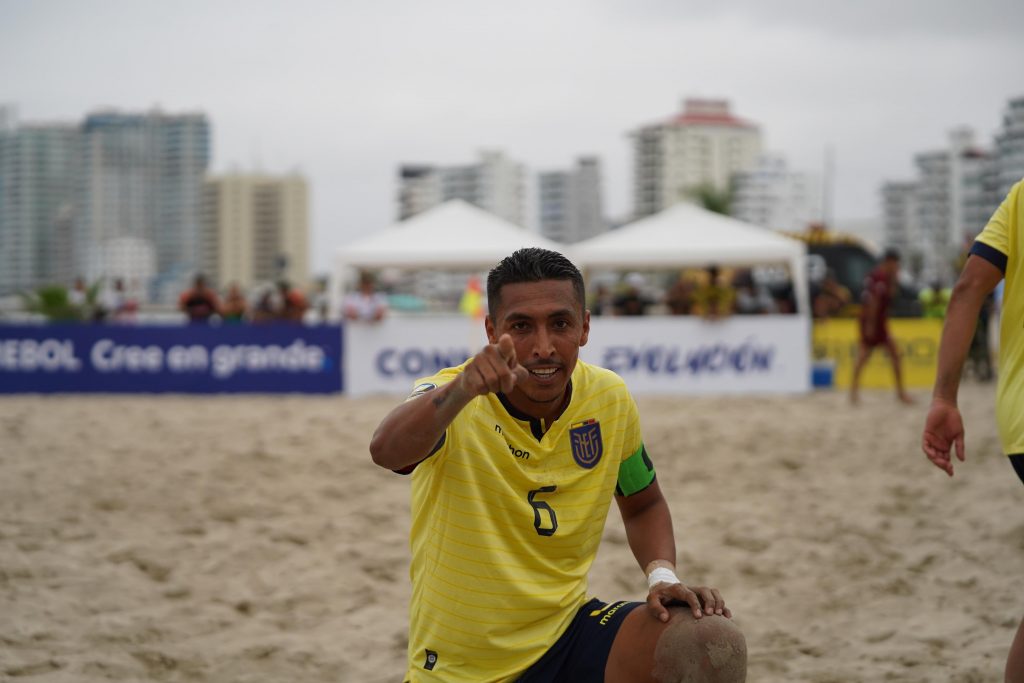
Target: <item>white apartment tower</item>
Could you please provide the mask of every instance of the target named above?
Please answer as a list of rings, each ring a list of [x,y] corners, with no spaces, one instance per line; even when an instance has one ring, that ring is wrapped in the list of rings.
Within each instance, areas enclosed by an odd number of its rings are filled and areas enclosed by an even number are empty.
[[[902,255],[909,256],[915,253],[921,254],[922,242],[918,225],[919,210],[917,204],[919,192],[918,183],[910,181],[891,181],[883,184],[881,191],[884,217],[883,221],[884,239],[886,244],[899,250]]]
[[[911,182],[889,182],[882,186],[883,209],[887,243],[906,251],[920,267],[919,278],[925,281],[940,279],[948,283],[954,280],[957,258],[984,227],[999,202],[999,169],[997,157],[975,145],[973,131],[967,128],[951,130],[948,148],[916,154],[914,159],[918,178]]]
[[[199,267],[211,284],[222,288],[234,283],[246,289],[263,282],[272,282],[283,279],[298,287],[307,287],[310,283],[309,255],[308,190],[306,180],[300,175],[227,174],[208,178],[204,185],[202,204],[202,256]]]
[[[209,124],[204,114],[173,115],[155,111],[144,114],[101,112],[88,115],[81,128],[83,139],[83,183],[75,218],[75,251],[77,271],[89,279],[133,276],[146,279],[153,299],[171,301],[188,283],[198,267],[200,254],[199,231],[200,194],[210,154]],[[144,252],[149,252],[154,272],[124,273]]]
[[[776,230],[803,231],[811,222],[822,222],[822,199],[821,182],[817,175],[789,170],[785,159],[779,154],[764,154],[759,160],[755,169],[734,173],[730,215],[740,220]]]
[[[600,161],[595,157],[580,157],[575,169],[564,171],[553,171],[540,173],[538,178],[539,190],[539,224],[541,234],[550,239],[561,243],[570,244],[607,232],[608,224],[603,214],[602,177]]]
[[[727,99],[685,99],[683,111],[669,120],[642,127],[631,134],[634,148],[634,213],[636,218],[656,213],[678,202],[692,198],[695,191],[705,186],[720,192],[729,191],[734,173],[754,170],[762,151],[761,133],[757,125],[732,115]]]
[[[69,283],[72,279],[71,222],[80,182],[80,132],[75,124],[44,124],[16,125],[12,112],[0,112],[0,152],[0,296],[33,289],[46,284]]]
[[[1003,115],[1002,127],[995,137],[995,147],[997,182],[997,193],[1001,199],[1006,196],[1013,185],[1024,178],[1024,95],[1010,100],[1007,105]]]
[[[445,167],[420,164],[403,164],[399,170],[399,219],[403,220],[451,199],[461,199],[517,225],[524,225],[524,169],[522,164],[512,161],[501,152],[492,150],[481,152],[477,163],[463,166],[449,166]]]

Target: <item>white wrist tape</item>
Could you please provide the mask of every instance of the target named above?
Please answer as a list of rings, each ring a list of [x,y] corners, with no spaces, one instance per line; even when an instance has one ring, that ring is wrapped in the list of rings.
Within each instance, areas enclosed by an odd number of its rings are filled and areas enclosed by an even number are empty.
[[[656,567],[647,577],[649,590],[659,583],[677,584],[682,582],[680,580],[671,569],[664,567]]]

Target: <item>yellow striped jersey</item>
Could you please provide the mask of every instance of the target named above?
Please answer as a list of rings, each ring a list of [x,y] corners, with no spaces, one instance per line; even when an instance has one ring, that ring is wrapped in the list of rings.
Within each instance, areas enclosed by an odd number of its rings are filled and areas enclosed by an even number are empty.
[[[479,683],[512,681],[552,646],[587,599],[587,574],[598,548],[613,493],[629,495],[647,487],[654,478],[653,467],[642,445],[637,406],[620,378],[610,371],[578,361],[571,378],[569,403],[562,415],[549,426],[518,412],[502,394],[490,394],[473,399],[449,425],[439,449],[415,468],[412,477],[411,579],[413,584],[406,682],[433,681]],[[454,380],[464,365],[421,380],[417,392]]]
[[[1024,335],[1021,330],[1021,321],[1024,317],[1024,275],[1021,271],[1024,243],[1024,180],[1014,186],[972,246],[971,253],[986,259],[1003,271],[1005,280],[1001,319],[997,400],[997,420],[1004,452],[1008,454],[1024,453],[1024,393]]]

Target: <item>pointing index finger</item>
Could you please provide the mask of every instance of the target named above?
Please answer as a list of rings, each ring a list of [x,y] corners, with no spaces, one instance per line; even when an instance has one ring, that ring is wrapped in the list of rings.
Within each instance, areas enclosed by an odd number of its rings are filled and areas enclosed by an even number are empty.
[[[516,352],[511,337],[507,334],[503,334],[498,341],[498,348],[499,354],[506,362],[510,368],[514,368],[517,364]]]

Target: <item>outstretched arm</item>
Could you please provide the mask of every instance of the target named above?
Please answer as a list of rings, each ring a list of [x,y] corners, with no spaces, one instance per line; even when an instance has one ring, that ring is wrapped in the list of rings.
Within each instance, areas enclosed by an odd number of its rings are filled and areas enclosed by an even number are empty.
[[[674,574],[676,551],[670,511],[656,479],[645,490],[630,496],[617,496],[616,500],[619,506],[630,547],[639,564],[649,578],[650,586],[647,605],[652,614],[662,622],[668,622],[669,613],[665,606],[674,602],[687,602],[695,618],[701,618],[704,613],[732,616],[720,594],[716,589],[703,586],[687,586],[678,581]],[[666,581],[658,581],[662,575]]]
[[[939,349],[938,366],[932,401],[926,420],[922,440],[922,449],[931,462],[951,476],[953,472],[951,450],[955,445],[956,455],[962,462],[966,456],[962,419],[957,403],[958,389],[963,366],[975,330],[982,304],[1004,275],[999,268],[983,258],[972,255],[968,259],[954,289],[948,306]]]
[[[527,371],[518,364],[511,337],[505,334],[496,343],[484,347],[455,379],[445,385],[399,405],[388,414],[375,431],[370,444],[370,450],[373,461],[382,467],[397,470],[416,464],[428,456],[456,415],[476,396],[500,391],[506,393],[511,391],[520,375]]]

